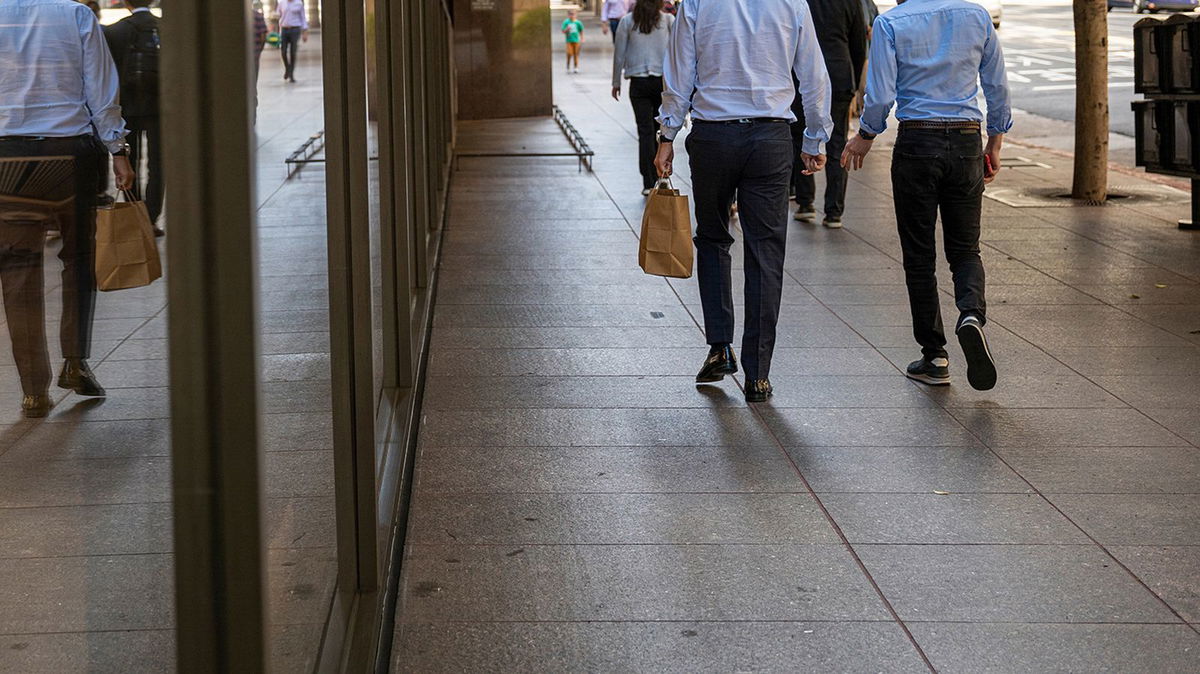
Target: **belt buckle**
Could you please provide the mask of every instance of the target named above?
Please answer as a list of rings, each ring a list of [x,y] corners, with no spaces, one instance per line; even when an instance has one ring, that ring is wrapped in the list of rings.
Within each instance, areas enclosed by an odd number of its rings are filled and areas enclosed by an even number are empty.
[[[735,121],[739,124],[749,124],[753,123],[753,120],[749,118],[741,118]]]

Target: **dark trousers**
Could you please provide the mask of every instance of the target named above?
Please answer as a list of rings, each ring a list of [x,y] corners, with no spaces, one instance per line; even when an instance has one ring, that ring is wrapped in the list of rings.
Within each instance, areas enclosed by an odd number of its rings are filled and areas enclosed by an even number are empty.
[[[655,118],[662,103],[663,80],[662,76],[631,77],[629,87],[629,94],[637,127],[639,146],[639,168],[644,188],[653,188],[657,180],[657,171],[653,163],[657,149],[657,135],[659,125]]]
[[[138,175],[138,180],[135,181],[133,191],[137,198],[145,201],[152,222],[157,223],[162,210],[164,192],[163,188],[162,151],[159,116],[131,116],[126,118],[126,125],[129,132],[127,140],[130,146],[130,161]],[[144,155],[147,159],[145,191],[141,185],[141,161]]]
[[[729,228],[730,207],[736,194],[745,251],[745,326],[742,348],[742,363],[747,380],[768,378],[774,346],[781,298],[788,215],[788,186],[794,151],[786,122],[730,123],[696,122],[686,141],[692,175],[696,218],[697,272],[708,344],[731,344],[734,336],[734,312],[732,294],[730,246],[735,242]]]
[[[826,146],[827,162],[824,171],[826,182],[824,212],[826,216],[840,216],[844,213],[847,184],[847,173],[840,163],[841,155],[846,143],[849,121],[849,109],[854,95],[850,93],[839,93],[834,95],[831,104],[831,113],[834,123],[834,129]],[[793,108],[799,120],[790,126],[794,145],[795,159],[792,175],[796,204],[811,205],[815,202],[815,176],[803,174],[804,166],[800,156],[806,126],[799,96]]]
[[[289,80],[294,78],[294,73],[296,62],[297,50],[302,37],[303,30],[299,27],[288,27],[280,29],[280,51],[285,69],[284,79]]]
[[[47,219],[58,218],[62,237],[62,314],[60,332],[61,349],[66,358],[89,358],[96,289],[94,271],[95,202],[101,163],[107,158],[91,136],[75,138],[32,140],[0,140],[0,168],[16,167],[16,171],[0,171],[5,176],[0,185],[0,275],[8,330],[23,390],[26,395],[44,394],[49,388],[51,373],[45,333],[43,259]],[[62,201],[63,207],[51,210],[42,204]]]
[[[615,44],[616,34],[620,21],[620,19],[609,19],[608,22],[610,28],[610,32],[613,43]]]
[[[978,131],[957,129],[903,129],[899,135],[893,156],[892,173],[895,208],[912,316],[914,336],[926,358],[946,357],[946,338],[942,321],[936,277],[936,225],[940,211],[946,256],[953,279],[956,303],[960,316],[973,315],[985,321],[985,277],[979,246],[984,170],[982,144]]]

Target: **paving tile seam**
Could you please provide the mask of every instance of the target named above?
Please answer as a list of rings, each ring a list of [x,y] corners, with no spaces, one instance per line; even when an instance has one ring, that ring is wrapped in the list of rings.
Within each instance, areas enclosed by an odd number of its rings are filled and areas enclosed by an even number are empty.
[[[472,490],[430,489],[424,488],[419,491],[424,495],[485,496],[608,495],[743,495],[808,494],[806,490],[741,490],[719,491],[708,490],[700,491],[693,490],[671,491],[654,490],[648,491],[628,491],[624,490],[606,491],[599,490],[581,491],[558,491],[546,490],[536,491]],[[956,491],[940,494],[931,490],[921,491],[847,491],[818,490],[813,493],[820,495],[867,496],[936,496],[952,500],[953,496],[1021,496],[1034,497],[1038,495],[1031,491]],[[1093,491],[1055,492],[1052,495],[1075,496],[1141,496],[1150,497],[1195,496],[1200,495],[1200,491],[1167,492]]]
[[[832,619],[824,618],[802,619],[773,619],[765,618],[743,619],[686,619],[672,618],[656,619],[636,618],[626,619],[548,619],[544,620],[514,619],[482,619],[402,620],[397,623],[408,625],[464,625],[481,624],[494,625],[585,624],[650,624],[811,624],[837,625],[850,624],[877,625],[893,625],[894,621],[888,619],[872,620],[859,618],[851,619]],[[1055,626],[1149,626],[1182,627],[1186,629],[1187,625],[1175,622],[1142,622],[1120,621],[1105,622],[1089,621],[1070,622],[1058,621],[979,621],[918,619],[906,621],[913,624],[980,625],[1013,625],[1017,626],[1032,625]]]

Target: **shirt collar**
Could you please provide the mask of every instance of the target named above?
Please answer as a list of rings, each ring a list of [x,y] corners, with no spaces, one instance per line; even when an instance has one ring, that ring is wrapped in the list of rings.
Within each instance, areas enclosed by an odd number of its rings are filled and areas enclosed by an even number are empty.
[[[152,10],[148,7],[140,7],[132,10],[130,13],[135,14],[143,12],[149,12]]]

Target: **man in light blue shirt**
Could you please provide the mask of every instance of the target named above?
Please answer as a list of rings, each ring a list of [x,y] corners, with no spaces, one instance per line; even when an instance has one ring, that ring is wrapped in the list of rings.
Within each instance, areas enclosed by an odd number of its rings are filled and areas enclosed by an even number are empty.
[[[45,338],[42,259],[45,221],[57,218],[62,234],[62,313],[60,339],[65,363],[57,384],[80,395],[101,396],[105,394],[88,367],[96,287],[94,275],[94,208],[97,192],[108,187],[100,184],[102,164],[111,152],[117,186],[127,190],[134,183],[118,100],[118,74],[96,17],[87,6],[70,0],[0,0],[0,275],[13,350],[23,390],[22,411],[26,417],[46,416],[52,404],[48,395],[51,374]]]
[[[903,4],[878,18],[874,25],[863,116],[859,135],[848,144],[841,159],[844,167],[860,169],[876,135],[884,131],[891,106],[896,103],[900,130],[893,156],[892,174],[894,199],[916,341],[922,346],[922,358],[907,366],[908,377],[932,385],[950,384],[949,365],[936,281],[936,222],[941,211],[946,255],[952,273],[959,319],[955,330],[966,357],[969,383],[978,390],[992,389],[998,375],[982,328],[986,322],[985,275],[978,248],[983,188],[1000,170],[1000,152],[1004,135],[1012,126],[1008,87],[1002,51],[988,12],[979,5],[965,0],[900,0]],[[986,121],[976,102],[981,89],[988,106]],[[980,127],[985,121],[989,140],[981,151]]]
[[[762,402],[772,394],[769,374],[780,307],[788,214],[788,190],[794,153],[788,123],[797,120],[790,107],[798,91],[803,98],[806,127],[802,155],[808,174],[824,168],[823,146],[834,127],[830,115],[831,87],[809,7],[805,0],[756,0],[752,2],[682,0],[665,61],[663,102],[658,119],[662,129],[655,165],[660,176],[671,175],[674,152],[672,143],[690,113],[694,126],[687,139],[694,191],[696,221],[697,272],[710,353],[695,381],[713,383],[738,370],[731,344],[734,334],[729,222],[732,203],[736,195],[745,244],[745,326],[742,349],[748,402]]]

